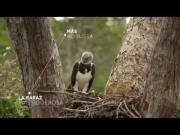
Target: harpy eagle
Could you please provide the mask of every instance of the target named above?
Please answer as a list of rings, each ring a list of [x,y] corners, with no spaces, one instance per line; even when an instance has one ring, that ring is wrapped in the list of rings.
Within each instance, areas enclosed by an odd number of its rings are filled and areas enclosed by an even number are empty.
[[[84,52],[83,53],[81,57],[81,60],[75,63],[73,67],[71,78],[71,86],[74,91],[80,91],[84,93],[86,93],[90,92],[90,88],[91,88],[93,81],[95,77],[95,65],[96,64],[92,63],[93,59],[93,54],[90,52],[86,52],[88,51]]]

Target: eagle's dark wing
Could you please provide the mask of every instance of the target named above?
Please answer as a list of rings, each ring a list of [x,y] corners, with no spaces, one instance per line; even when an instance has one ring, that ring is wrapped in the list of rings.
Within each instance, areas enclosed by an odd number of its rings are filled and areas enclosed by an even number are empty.
[[[71,83],[72,89],[75,84],[76,82],[76,77],[78,70],[79,64],[80,63],[76,62],[73,67],[72,73],[71,76]]]
[[[89,82],[88,89],[87,91],[88,93],[92,85],[93,81],[95,77],[95,73],[96,69],[95,70],[95,65],[93,63],[92,68],[92,73],[91,71],[92,76],[91,80]]]

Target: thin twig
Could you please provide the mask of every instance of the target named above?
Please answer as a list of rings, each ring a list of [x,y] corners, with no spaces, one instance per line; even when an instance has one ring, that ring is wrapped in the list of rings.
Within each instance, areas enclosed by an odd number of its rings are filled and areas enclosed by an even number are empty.
[[[58,116],[60,117],[55,117],[58,118],[77,118],[77,116]]]
[[[123,107],[122,105],[120,108],[124,113],[125,114],[130,118],[133,117],[127,113],[127,112]]]
[[[82,103],[89,104],[93,104],[95,102],[86,101],[74,100],[71,102],[76,103]]]
[[[123,102],[125,106],[125,107],[130,114],[131,114],[133,118],[139,118],[137,116],[132,113],[129,109],[126,104],[126,103],[125,99],[124,102]]]
[[[116,118],[118,118],[119,112],[120,110],[119,109],[122,104],[122,102],[120,102],[116,110],[117,110],[116,113]]]
[[[103,102],[103,100],[100,100],[93,103],[93,104],[88,107],[92,107],[101,102]]]
[[[142,117],[135,107],[134,106],[133,104],[132,107],[132,108],[135,112],[140,118]]]
[[[87,110],[83,110],[73,109],[68,108],[64,108],[62,109],[67,111],[74,112],[85,112],[83,113],[87,112]]]

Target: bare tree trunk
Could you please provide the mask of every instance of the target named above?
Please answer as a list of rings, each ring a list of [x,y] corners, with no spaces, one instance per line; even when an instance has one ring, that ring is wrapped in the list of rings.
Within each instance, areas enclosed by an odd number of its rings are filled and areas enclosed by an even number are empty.
[[[162,31],[159,36],[158,42],[156,44],[154,49],[153,56],[146,83],[145,88],[145,95],[143,100],[142,101],[142,106],[143,106],[142,110],[144,114],[144,117],[171,117],[176,111],[176,107],[177,95],[178,91],[180,88],[180,38],[180,18],[171,17],[167,17],[163,19],[162,30]]]
[[[115,95],[119,94],[124,95],[138,95],[144,93],[144,86],[146,79],[147,73],[147,69],[148,65],[150,62],[153,50],[157,41],[159,33],[161,29],[162,19],[164,18],[152,17],[138,17],[130,20],[125,38],[124,39],[122,46],[118,55],[116,59],[107,83],[106,86],[105,90],[105,94],[110,95]]]
[[[31,91],[33,95],[42,95],[44,101],[37,105],[32,105],[32,117],[54,117],[58,116],[59,111],[60,107],[59,107],[63,102],[63,97],[57,94],[56,91],[64,91],[65,88],[62,76],[62,68],[58,51],[58,49],[55,42],[54,42],[48,17],[7,17],[6,20],[10,35],[19,60],[20,66],[22,73],[24,86],[26,91],[27,92]]]
[[[31,79],[29,79],[32,73],[31,70],[27,70],[31,67],[30,58],[29,56],[28,58],[29,53],[28,44],[26,36],[26,32],[24,27],[23,20],[21,17],[13,17],[9,18],[5,18],[7,23],[8,28],[10,36],[12,40],[12,44],[15,50],[16,51],[20,66],[22,73],[23,82],[25,89],[25,90],[29,91],[33,84],[33,80]]]

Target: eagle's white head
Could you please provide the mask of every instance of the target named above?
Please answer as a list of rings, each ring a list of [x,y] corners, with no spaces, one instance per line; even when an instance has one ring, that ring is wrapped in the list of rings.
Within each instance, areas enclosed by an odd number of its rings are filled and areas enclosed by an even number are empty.
[[[81,58],[81,62],[84,64],[91,64],[93,60],[93,53],[88,51],[84,51],[86,52],[83,52]]]

